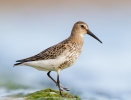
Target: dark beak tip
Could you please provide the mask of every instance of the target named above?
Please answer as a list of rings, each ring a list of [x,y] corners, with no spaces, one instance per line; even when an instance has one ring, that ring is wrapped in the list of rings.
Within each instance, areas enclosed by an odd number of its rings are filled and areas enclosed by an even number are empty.
[[[101,41],[100,40],[100,39],[95,36],[89,29],[87,34],[91,36],[97,40],[101,43],[103,42]]]

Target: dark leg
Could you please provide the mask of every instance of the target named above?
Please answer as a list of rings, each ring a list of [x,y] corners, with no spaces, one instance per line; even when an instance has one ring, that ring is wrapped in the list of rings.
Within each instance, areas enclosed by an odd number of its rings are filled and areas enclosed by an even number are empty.
[[[49,78],[51,78],[56,84],[58,86],[57,82],[50,76],[50,72],[51,72],[50,70],[47,74]],[[68,88],[66,88],[61,85],[60,86],[61,90],[63,90],[63,89],[67,91],[69,91]]]
[[[49,78],[51,78],[57,85],[57,82],[50,76],[50,72],[51,72],[50,70],[47,74]]]
[[[59,74],[57,74],[57,82],[60,94],[62,97],[62,92],[61,91],[59,78]]]

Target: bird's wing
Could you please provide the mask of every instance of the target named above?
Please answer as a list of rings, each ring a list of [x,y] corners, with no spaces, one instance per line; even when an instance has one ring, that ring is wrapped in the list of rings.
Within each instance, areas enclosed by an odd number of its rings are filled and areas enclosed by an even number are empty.
[[[60,43],[58,44],[48,48],[36,55],[25,59],[15,61],[19,63],[14,64],[14,66],[19,65],[25,62],[34,61],[42,60],[53,59],[57,58],[60,54],[64,52],[65,49],[66,51],[66,47],[64,43]]]

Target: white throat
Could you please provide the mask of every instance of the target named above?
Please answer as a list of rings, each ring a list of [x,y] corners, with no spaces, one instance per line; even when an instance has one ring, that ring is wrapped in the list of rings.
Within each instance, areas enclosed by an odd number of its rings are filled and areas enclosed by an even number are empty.
[[[83,39],[84,35],[84,34],[80,34],[80,35]]]

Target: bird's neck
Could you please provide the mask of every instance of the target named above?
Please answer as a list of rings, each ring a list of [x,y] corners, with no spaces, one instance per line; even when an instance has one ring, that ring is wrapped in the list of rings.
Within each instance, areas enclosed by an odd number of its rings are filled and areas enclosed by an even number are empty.
[[[79,34],[76,33],[71,33],[70,38],[69,36],[70,41],[74,42],[80,45],[83,45],[84,41],[84,35],[82,34],[77,33]]]

